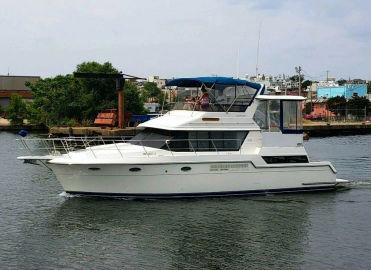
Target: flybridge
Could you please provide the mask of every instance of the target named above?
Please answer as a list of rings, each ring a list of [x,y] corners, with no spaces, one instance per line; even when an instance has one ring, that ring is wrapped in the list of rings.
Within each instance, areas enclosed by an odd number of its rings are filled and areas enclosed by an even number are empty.
[[[194,78],[180,78],[171,80],[166,83],[166,86],[171,87],[177,87],[176,103],[172,110],[186,110],[199,111],[222,112],[244,112],[251,104],[258,93],[262,94],[264,87],[263,85],[244,80],[236,79],[229,77],[196,77]]]
[[[206,85],[205,86],[210,88],[215,85],[219,85],[240,86],[248,86],[257,90],[261,88],[260,84],[247,81],[246,80],[236,79],[229,77],[197,77],[193,78],[179,78],[171,80],[166,83],[166,86],[189,87],[202,87],[202,85]]]

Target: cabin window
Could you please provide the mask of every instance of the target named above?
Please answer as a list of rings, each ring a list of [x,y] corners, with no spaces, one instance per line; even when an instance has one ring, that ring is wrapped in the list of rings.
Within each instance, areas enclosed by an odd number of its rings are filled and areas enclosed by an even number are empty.
[[[280,131],[280,100],[259,100],[259,102],[255,113],[253,118],[254,120],[259,126],[263,131],[276,132]]]
[[[282,133],[301,133],[303,128],[301,102],[297,100],[273,100],[259,100],[257,108],[253,118],[256,123],[258,124],[262,131],[275,132],[282,131]]]
[[[271,164],[286,163],[307,163],[309,162],[307,156],[303,155],[299,156],[262,156],[262,157],[267,164]]]
[[[249,131],[174,131],[162,130],[160,129],[147,128],[138,134],[129,141],[129,143],[142,146],[174,151],[175,152],[191,152],[195,151],[199,152],[204,151],[239,151],[239,150]]]
[[[189,132],[189,147],[190,151],[238,151],[240,148],[248,133],[247,131],[197,131],[193,132]]]
[[[166,145],[166,141],[170,139],[171,139],[171,135],[164,130],[163,131],[158,129],[146,129],[139,133],[135,136],[129,141],[131,144],[145,146],[155,148],[162,148]]]
[[[263,131],[269,130],[268,129],[268,113],[267,115],[268,107],[267,109],[268,102],[264,100],[259,100],[258,103],[257,108],[253,117],[253,119]]]
[[[268,127],[270,132],[276,132],[280,131],[280,100],[269,100],[268,105]]]
[[[301,132],[303,128],[302,117],[301,103],[297,101],[289,101],[283,100],[282,103],[282,107],[283,115],[282,120],[283,128],[283,132],[292,132],[299,131]]]

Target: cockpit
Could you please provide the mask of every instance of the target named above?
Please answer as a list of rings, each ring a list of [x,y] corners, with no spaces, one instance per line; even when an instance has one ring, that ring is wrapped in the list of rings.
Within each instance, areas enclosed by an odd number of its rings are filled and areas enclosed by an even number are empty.
[[[175,79],[167,82],[167,87],[175,87],[176,93],[174,103],[173,110],[210,111],[211,112],[244,112],[251,103],[262,87],[260,84],[253,83],[248,81],[224,77],[200,77],[196,78],[185,78]]]
[[[302,112],[302,101],[306,98],[299,96],[275,96],[264,95],[256,97],[258,103],[257,108],[253,117],[254,120],[259,126],[263,132],[281,132],[285,134],[294,133],[292,134],[299,133],[298,134],[303,132]]]

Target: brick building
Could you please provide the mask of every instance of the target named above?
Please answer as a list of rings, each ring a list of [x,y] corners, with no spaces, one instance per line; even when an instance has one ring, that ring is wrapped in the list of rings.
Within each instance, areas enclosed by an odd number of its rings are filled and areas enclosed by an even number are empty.
[[[29,88],[25,85],[27,81],[28,82],[34,82],[40,79],[40,77],[38,76],[20,76],[4,75],[0,75],[0,104],[2,108],[6,108],[9,104],[10,98],[13,94],[17,94],[21,96],[25,99],[27,100],[31,100],[32,98],[32,94]]]

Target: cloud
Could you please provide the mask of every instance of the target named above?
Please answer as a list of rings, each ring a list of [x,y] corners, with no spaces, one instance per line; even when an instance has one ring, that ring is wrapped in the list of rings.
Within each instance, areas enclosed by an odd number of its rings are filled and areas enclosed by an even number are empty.
[[[223,75],[235,75],[238,61],[240,68],[240,74],[255,74],[257,42],[259,25],[262,21],[262,27],[260,47],[259,68],[260,72],[276,74],[280,73],[293,74],[295,65],[302,65],[308,74],[325,74],[325,70],[330,70],[336,77],[371,77],[367,68],[371,55],[369,48],[371,40],[371,20],[367,13],[371,8],[369,1],[296,1],[292,0],[272,1],[212,0],[194,1],[167,0],[151,1],[122,1],[118,0],[100,1],[77,0],[73,1],[56,1],[37,0],[33,1],[14,1],[4,2],[0,11],[0,30],[2,34],[2,41],[0,45],[0,73],[6,73],[9,67],[12,74],[31,74],[47,76],[72,72],[78,63],[89,60],[110,61],[121,70],[143,76],[158,74],[164,77],[218,74]]]

